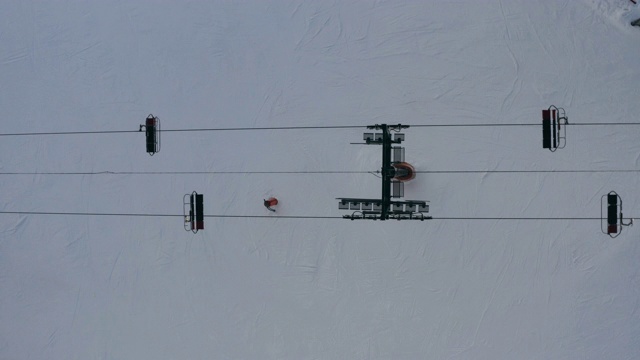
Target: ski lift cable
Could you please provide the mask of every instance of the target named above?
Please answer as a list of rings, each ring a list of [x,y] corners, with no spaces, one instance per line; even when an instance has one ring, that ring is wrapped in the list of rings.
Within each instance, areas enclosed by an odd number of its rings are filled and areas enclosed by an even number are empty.
[[[47,215],[70,216],[112,216],[135,217],[183,217],[185,215],[177,214],[141,213],[109,213],[87,212],[58,212],[36,211],[0,211],[0,214],[29,215]],[[465,217],[455,217],[445,216],[443,217],[434,217],[430,220],[468,220],[511,221],[538,221],[587,220],[601,220],[601,217]],[[226,215],[220,214],[206,215],[202,217],[209,218],[257,218],[280,219],[345,219],[341,216],[316,216],[294,215]],[[640,218],[628,217],[627,219],[639,220]]]
[[[293,126],[271,127],[246,127],[224,128],[200,128],[178,129],[163,129],[162,132],[189,132],[212,131],[235,131],[266,130],[303,130],[307,129],[311,130],[326,129],[336,129],[359,128],[367,128],[363,125],[344,125],[342,126]],[[0,136],[27,136],[50,135],[71,135],[94,134],[105,134],[128,133],[139,133],[141,130],[108,130],[106,131],[76,131],[54,132],[37,132],[15,133],[0,133]]]
[[[0,172],[0,175],[191,175],[226,175],[249,174],[262,174],[266,175],[287,174],[372,174],[374,175],[379,174],[380,170],[370,171],[354,171],[350,170],[340,171],[327,170],[307,171],[300,171],[107,171],[85,172]],[[611,169],[599,170],[580,169],[576,170],[416,170],[415,173],[432,174],[477,174],[500,173],[639,173],[640,169]]]
[[[0,175],[180,175],[184,174],[207,175],[220,175],[243,174],[359,174],[369,173],[372,171],[99,171],[97,172],[0,172]]]
[[[70,135],[93,134],[108,134],[131,133],[139,133],[139,130],[108,130],[106,131],[77,131],[55,132],[37,132],[15,133],[0,133],[0,136],[29,136],[50,135]]]
[[[619,169],[597,170],[592,170],[585,169],[581,170],[427,170],[423,171],[417,170],[416,173],[444,174],[467,173],[477,173],[481,174],[490,173],[635,173],[640,172],[640,169]]]
[[[459,124],[454,123],[452,124],[424,124],[410,125],[410,127],[500,127],[523,126],[540,126],[540,123],[497,123]],[[623,126],[627,125],[631,126],[640,125],[640,122],[611,122],[607,123],[603,122],[583,123],[573,123],[566,123],[567,126]]]
[[[184,214],[171,214],[149,213],[108,213],[86,212],[57,212],[35,211],[0,211],[0,214],[32,215],[48,215],[71,216],[112,216],[135,217],[184,217]],[[278,218],[301,219],[343,219],[343,216],[288,216],[248,215],[208,215],[204,214],[203,217],[208,218]]]
[[[182,132],[227,131],[253,131],[276,130],[309,130],[332,129],[345,129],[366,128],[366,125],[337,125],[333,126],[287,126],[265,127],[245,127],[223,128],[202,128],[180,129],[163,129],[162,132]],[[52,132],[35,132],[13,133],[0,133],[0,136],[24,136],[67,135],[106,134],[139,133],[139,130],[105,130],[101,131],[74,131]],[[448,124],[422,124],[408,125],[411,127],[502,127],[525,126],[540,126],[540,123],[481,123],[477,124],[452,123]],[[568,123],[567,126],[631,126],[640,125],[640,122],[613,122],[607,123],[601,122],[593,123]]]

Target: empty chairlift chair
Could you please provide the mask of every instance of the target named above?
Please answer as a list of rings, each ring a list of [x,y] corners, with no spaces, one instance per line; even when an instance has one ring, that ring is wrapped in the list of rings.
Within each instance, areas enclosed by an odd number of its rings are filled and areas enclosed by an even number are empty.
[[[601,231],[613,238],[617,237],[620,233],[622,229],[622,226],[628,226],[633,224],[633,220],[631,219],[625,224],[622,211],[622,201],[619,195],[614,191],[612,191],[607,194],[602,196],[601,201]]]
[[[566,146],[566,126],[568,122],[564,109],[552,105],[547,109],[542,110],[543,140],[543,148],[548,149],[553,152]]]
[[[200,230],[204,229],[203,195],[204,194],[198,194],[194,191],[193,193],[184,195],[183,200],[184,227],[186,231],[193,231],[191,232],[196,233]]]
[[[160,120],[156,117],[151,114],[145,119],[145,124],[140,125],[139,131],[142,131],[143,127],[145,129],[146,145],[146,152],[152,156],[156,153],[160,151]]]

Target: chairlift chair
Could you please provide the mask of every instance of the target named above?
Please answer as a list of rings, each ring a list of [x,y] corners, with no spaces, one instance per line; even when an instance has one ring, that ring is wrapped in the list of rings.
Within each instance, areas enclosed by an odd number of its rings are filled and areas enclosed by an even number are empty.
[[[139,131],[142,131],[143,127],[145,129],[146,145],[146,149],[147,153],[152,156],[156,153],[160,151],[160,120],[156,117],[151,114],[149,114],[145,121],[145,124],[141,124]]]
[[[183,207],[184,223],[184,227],[186,231],[191,231],[195,234],[200,230],[204,229],[203,195],[204,194],[197,194],[195,191],[190,194],[185,194],[183,198]]]
[[[543,140],[543,148],[548,149],[553,152],[566,146],[566,126],[568,123],[568,119],[563,108],[559,108],[553,105],[552,105],[547,109],[542,110]]]
[[[633,224],[633,219],[629,219],[629,222],[625,223],[624,220],[622,210],[622,201],[619,195],[614,191],[612,191],[607,194],[603,195],[601,199],[601,231],[613,238],[617,237],[620,233],[622,229],[622,226],[628,226]]]

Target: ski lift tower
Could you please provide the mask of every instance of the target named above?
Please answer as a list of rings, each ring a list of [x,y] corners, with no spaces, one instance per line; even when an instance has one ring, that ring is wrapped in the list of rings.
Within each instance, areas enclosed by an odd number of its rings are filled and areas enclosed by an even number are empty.
[[[351,198],[339,198],[339,210],[349,210],[353,211],[351,215],[344,215],[343,218],[353,220],[363,219],[372,220],[386,220],[390,219],[403,220],[420,220],[431,219],[431,216],[425,216],[429,211],[428,201],[416,200],[391,200],[404,197],[404,182],[415,178],[415,168],[404,160],[404,148],[393,144],[401,144],[405,137],[400,131],[410,126],[406,125],[396,125],[378,124],[366,127],[368,129],[381,131],[376,133],[364,133],[363,138],[365,142],[360,144],[382,146],[382,167],[380,172],[382,181],[381,197],[377,199]],[[391,131],[395,132],[392,137]]]

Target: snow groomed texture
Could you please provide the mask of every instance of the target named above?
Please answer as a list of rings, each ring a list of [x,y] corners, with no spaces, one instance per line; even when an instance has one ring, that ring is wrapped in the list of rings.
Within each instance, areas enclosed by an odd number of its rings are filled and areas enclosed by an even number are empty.
[[[623,197],[625,217],[640,215],[640,180],[637,173],[420,173],[404,186],[405,199],[429,199],[429,213],[448,220],[410,221],[345,221],[336,205],[336,197],[364,198],[380,192],[380,152],[350,144],[368,124],[528,124],[532,126],[412,128],[406,142],[406,161],[420,170],[599,170],[640,168],[639,126],[572,126],[568,147],[553,154],[540,146],[540,110],[556,103],[581,122],[637,122],[640,34],[630,23],[639,17],[638,8],[626,0],[535,1],[526,0],[400,1],[84,1],[0,1],[0,133],[133,130],[127,133],[0,137],[0,171],[31,173],[0,176],[0,207],[3,211],[169,214],[173,216],[81,216],[0,214],[0,359],[638,359],[640,334],[638,226],[624,228],[614,240],[601,232],[601,197],[613,188]],[[200,132],[162,132],[162,150],[150,158],[139,126],[150,112],[161,119],[163,129],[322,126],[359,125],[363,128]],[[202,191],[204,214],[255,215],[251,218],[205,218],[206,228],[194,235],[181,228],[180,196]],[[275,193],[280,201],[276,214],[268,213],[259,201]],[[558,220],[504,220],[500,218],[575,218]],[[309,173],[224,173],[233,172],[305,171]],[[361,173],[310,173],[316,170],[357,171]]]

